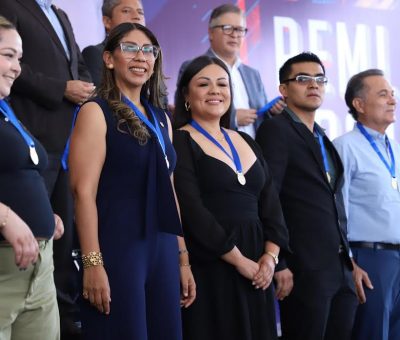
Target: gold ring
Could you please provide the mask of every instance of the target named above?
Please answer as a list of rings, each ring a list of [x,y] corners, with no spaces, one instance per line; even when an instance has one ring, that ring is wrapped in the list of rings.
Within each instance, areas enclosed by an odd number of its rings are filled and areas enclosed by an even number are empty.
[[[87,299],[88,297],[88,293],[87,292],[83,292],[82,294],[83,298]]]

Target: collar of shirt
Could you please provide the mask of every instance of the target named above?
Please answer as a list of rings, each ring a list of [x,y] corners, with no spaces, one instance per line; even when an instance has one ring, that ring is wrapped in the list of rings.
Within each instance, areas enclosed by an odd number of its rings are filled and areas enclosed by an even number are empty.
[[[240,58],[238,57],[237,57],[235,62],[233,66],[232,66],[225,61],[224,59],[219,56],[218,55],[211,47],[210,50],[214,55],[216,57],[222,61],[227,67],[229,71],[232,71],[233,67],[234,68],[238,69],[241,64],[242,63]]]
[[[291,110],[287,107],[285,109],[286,113],[287,112],[291,119],[297,123],[299,123],[304,124],[296,114]],[[322,136],[325,136],[325,129],[324,129],[315,122],[314,123],[314,129],[318,131]]]
[[[286,106],[285,110],[288,114],[292,120],[298,123],[302,123],[302,122],[298,116],[291,110],[287,107]]]
[[[386,134],[382,134],[379,132],[364,125],[363,126],[370,135],[374,140],[377,140],[385,142]],[[355,130],[359,131],[358,126],[357,128],[357,123],[355,123],[354,126],[353,130]]]
[[[36,0],[36,1],[40,7],[44,8],[48,11],[52,4],[52,2],[54,0]]]

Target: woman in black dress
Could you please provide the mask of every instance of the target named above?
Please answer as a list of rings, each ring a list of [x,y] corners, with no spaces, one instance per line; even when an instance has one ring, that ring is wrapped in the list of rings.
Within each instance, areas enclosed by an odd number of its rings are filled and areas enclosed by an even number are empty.
[[[227,129],[232,102],[229,72],[223,62],[216,58],[201,56],[190,63],[184,72],[178,85],[175,117],[175,125],[178,129],[173,137],[177,155],[177,165],[175,173],[175,184],[181,207],[182,221],[197,287],[197,301],[183,312],[183,331],[185,340],[222,340],[263,340],[276,339],[273,292],[271,284],[280,249],[287,248],[288,239],[278,196],[273,186],[269,171],[256,144],[248,135]]]

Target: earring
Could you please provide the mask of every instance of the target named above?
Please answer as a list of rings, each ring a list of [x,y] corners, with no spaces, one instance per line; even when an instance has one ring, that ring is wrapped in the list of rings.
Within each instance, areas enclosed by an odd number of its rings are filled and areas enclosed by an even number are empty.
[[[113,69],[114,67],[114,65],[112,64],[107,64],[107,68],[109,69]]]
[[[186,100],[184,104],[186,111],[189,111],[190,109],[190,103],[187,101]]]

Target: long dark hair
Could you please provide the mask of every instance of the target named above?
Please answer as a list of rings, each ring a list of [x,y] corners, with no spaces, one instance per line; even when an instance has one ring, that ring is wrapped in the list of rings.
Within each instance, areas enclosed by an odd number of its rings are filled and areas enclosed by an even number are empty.
[[[230,106],[225,114],[221,117],[220,124],[222,127],[229,128],[230,122],[230,113],[232,109],[232,95],[233,97],[230,74],[228,68],[219,58],[203,55],[192,60],[185,69],[178,83],[177,90],[177,94],[175,100],[175,109],[173,119],[173,126],[177,129],[189,123],[192,118],[191,111],[187,111],[185,107],[185,96],[187,96],[189,84],[192,78],[203,69],[209,65],[214,64],[218,65],[226,71],[228,75],[231,98]]]
[[[121,93],[116,84],[114,70],[108,68],[103,65],[103,74],[101,83],[97,91],[98,96],[107,101],[111,109],[115,114],[118,120],[118,129],[123,132],[127,132],[121,126],[126,126],[129,133],[133,136],[138,139],[140,144],[145,144],[150,136],[149,132],[142,122],[131,109],[130,107],[121,101]],[[163,104],[161,98],[166,96],[166,93],[163,94],[161,84],[163,83],[164,77],[162,70],[162,52],[161,49],[154,64],[154,72],[142,87],[141,92],[141,97],[145,98],[151,105],[162,108]],[[148,28],[136,23],[122,23],[114,28],[109,34],[104,49],[105,52],[113,53],[120,45],[121,40],[132,31],[137,30],[142,31],[149,39],[154,46],[161,48],[155,36]]]

